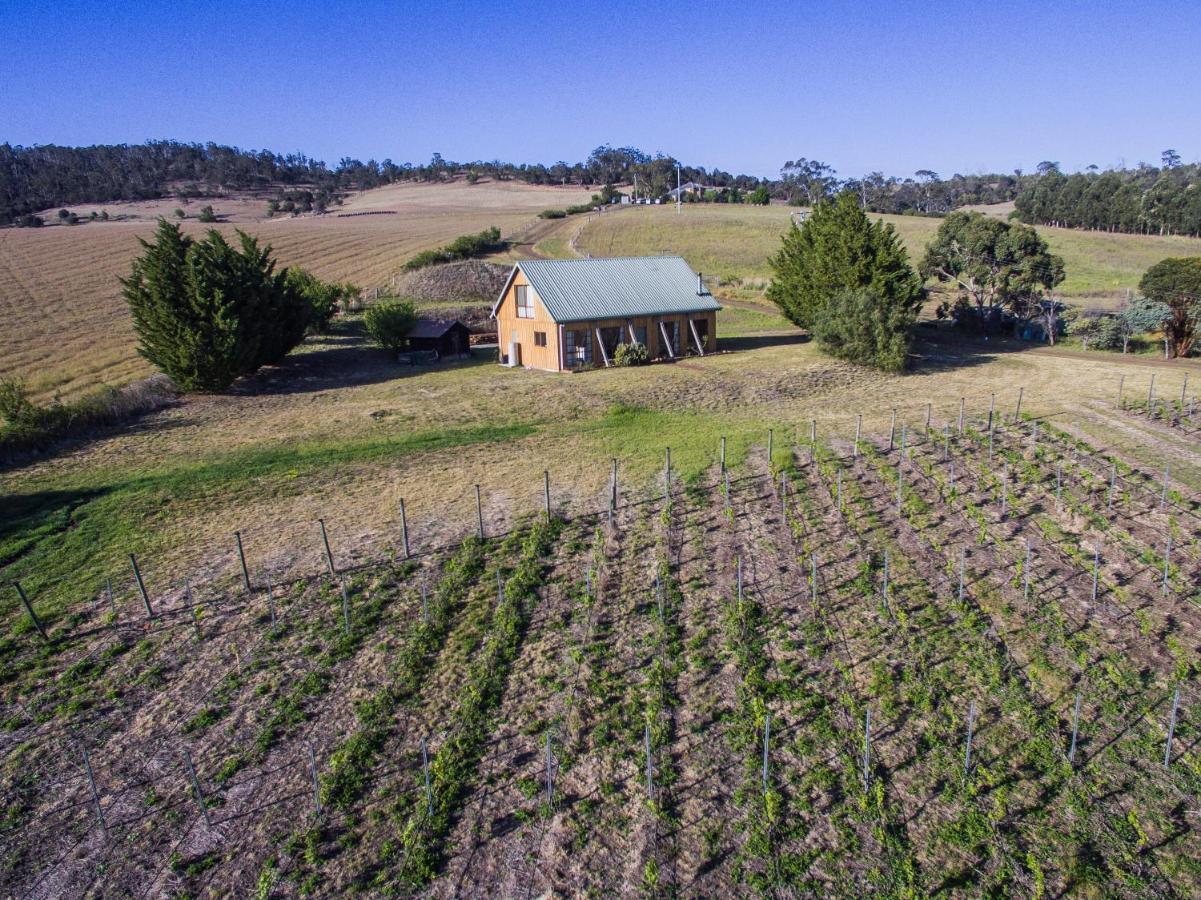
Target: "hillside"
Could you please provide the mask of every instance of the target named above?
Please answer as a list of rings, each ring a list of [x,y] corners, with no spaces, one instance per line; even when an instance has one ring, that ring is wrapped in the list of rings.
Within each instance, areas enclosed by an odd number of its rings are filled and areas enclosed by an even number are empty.
[[[35,394],[44,400],[56,392],[70,399],[100,384],[120,384],[149,373],[149,368],[136,354],[134,337],[118,282],[139,250],[138,240],[152,233],[157,215],[170,215],[177,201],[149,201],[144,203],[79,207],[78,212],[109,209],[112,216],[129,215],[137,218],[32,229],[0,229],[0,342],[12,350],[0,359],[0,375],[26,378]],[[404,262],[418,251],[439,245],[459,235],[497,225],[505,234],[525,225],[544,208],[582,202],[590,196],[586,190],[531,186],[513,182],[468,184],[460,181],[450,184],[399,184],[350,196],[338,213],[267,220],[264,206],[248,200],[211,201],[217,213],[229,220],[214,227],[230,235],[236,226],[252,232],[274,248],[282,265],[300,264],[324,279],[351,281],[364,288],[386,286]],[[183,225],[189,233],[200,233],[209,227],[188,218]],[[192,217],[202,204],[194,201],[188,208]]]

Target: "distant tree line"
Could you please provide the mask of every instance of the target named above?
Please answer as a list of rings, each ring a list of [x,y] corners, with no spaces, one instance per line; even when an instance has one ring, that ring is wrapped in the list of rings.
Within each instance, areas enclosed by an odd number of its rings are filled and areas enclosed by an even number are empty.
[[[1182,165],[1178,154],[1169,150],[1164,152],[1161,167],[1140,164],[1137,168],[1101,171],[1092,166],[1088,172],[1065,175],[1053,164],[1044,164],[1045,169],[1037,178],[1027,183],[1016,199],[1016,211],[1021,220],[1028,223],[1116,232],[1169,235],[1201,236],[1201,164]]]

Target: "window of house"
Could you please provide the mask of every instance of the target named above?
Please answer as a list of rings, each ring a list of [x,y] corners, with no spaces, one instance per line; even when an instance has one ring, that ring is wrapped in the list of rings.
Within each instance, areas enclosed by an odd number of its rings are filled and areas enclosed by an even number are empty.
[[[692,319],[692,323],[695,328],[696,336],[700,343],[702,349],[707,350],[709,346],[708,323],[708,318]]]
[[[517,315],[520,318],[534,318],[534,310],[532,300],[529,294],[528,286],[524,285],[520,285],[515,288]]]
[[[534,333],[534,343],[536,347],[546,347],[547,343],[546,332],[535,332]]]
[[[634,341],[648,348],[648,334],[646,326],[634,326],[633,329]]]
[[[592,348],[591,333],[587,330],[564,330],[564,358],[567,368],[590,364],[592,359]]]

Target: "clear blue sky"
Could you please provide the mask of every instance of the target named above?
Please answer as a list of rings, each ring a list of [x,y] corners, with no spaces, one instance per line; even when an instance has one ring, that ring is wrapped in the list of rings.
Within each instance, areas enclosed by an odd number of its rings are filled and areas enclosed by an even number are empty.
[[[1033,168],[1040,159],[1058,160],[1066,168],[1159,160],[1160,150],[1172,146],[1189,162],[1201,160],[1201,1],[1115,0],[1103,3],[1003,0],[986,4],[960,0],[765,3],[759,4],[596,2],[240,2],[179,0],[67,2],[3,0],[0,11],[0,142],[84,144],[173,138],[306,153],[334,164],[340,156],[424,162],[435,151],[456,160],[577,161],[602,142],[664,152],[698,165],[773,176],[784,160],[803,156],[828,161],[844,176],[879,169],[902,176],[929,167],[942,174]]]

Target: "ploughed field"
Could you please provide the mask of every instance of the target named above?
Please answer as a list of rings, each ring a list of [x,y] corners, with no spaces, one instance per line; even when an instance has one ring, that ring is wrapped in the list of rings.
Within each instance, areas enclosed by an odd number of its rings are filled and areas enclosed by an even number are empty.
[[[602,894],[1053,895],[1069,892],[1192,896],[1201,891],[1198,649],[1201,620],[1201,497],[1034,418],[973,411],[962,417],[904,415],[893,433],[831,442],[808,426],[776,431],[728,469],[714,446],[710,466],[685,479],[668,463],[654,484],[628,490],[622,476],[590,504],[527,511],[501,534],[471,516],[447,545],[397,539],[394,555],[349,564],[333,531],[320,567],[296,565],[263,574],[225,547],[212,553],[211,580],[166,590],[149,579],[144,596],[131,575],[50,623],[48,644],[18,608],[3,646],[0,894],[41,897],[96,895],[487,895]]]

